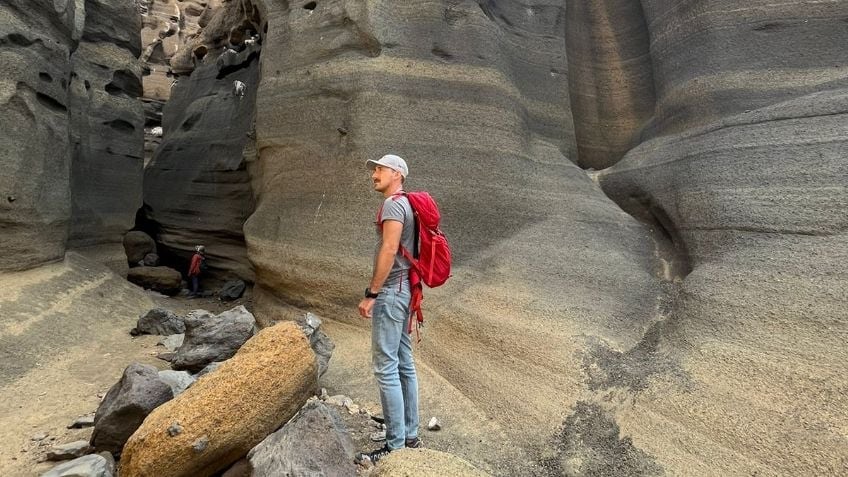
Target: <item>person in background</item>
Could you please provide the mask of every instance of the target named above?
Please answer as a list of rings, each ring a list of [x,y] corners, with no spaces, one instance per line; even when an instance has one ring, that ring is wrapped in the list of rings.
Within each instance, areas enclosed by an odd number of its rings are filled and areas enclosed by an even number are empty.
[[[199,278],[201,274],[206,268],[205,247],[201,245],[197,245],[195,248],[195,252],[191,259],[188,274],[191,288],[189,296],[199,296]]]

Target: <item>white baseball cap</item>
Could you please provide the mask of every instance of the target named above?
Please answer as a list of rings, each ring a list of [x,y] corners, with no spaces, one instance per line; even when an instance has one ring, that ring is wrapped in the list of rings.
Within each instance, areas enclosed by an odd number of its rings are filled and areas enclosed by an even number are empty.
[[[408,174],[408,167],[404,159],[396,155],[388,154],[383,156],[378,160],[368,160],[365,165],[372,171],[377,165],[386,167],[401,173],[401,174],[405,179]]]

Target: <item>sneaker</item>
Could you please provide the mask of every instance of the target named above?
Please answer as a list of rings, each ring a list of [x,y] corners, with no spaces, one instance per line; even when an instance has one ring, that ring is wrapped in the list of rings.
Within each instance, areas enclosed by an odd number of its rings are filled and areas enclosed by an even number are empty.
[[[367,453],[361,453],[356,456],[357,463],[360,463],[366,460],[370,461],[373,464],[375,464],[381,459],[388,455],[392,451],[386,445],[381,448]]]
[[[406,439],[405,443],[405,447],[410,448],[423,448],[423,442],[417,437],[413,437],[415,438]]]

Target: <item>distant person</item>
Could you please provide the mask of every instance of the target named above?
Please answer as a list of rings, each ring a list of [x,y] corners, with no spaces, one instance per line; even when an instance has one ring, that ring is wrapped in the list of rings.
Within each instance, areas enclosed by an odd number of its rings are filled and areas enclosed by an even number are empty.
[[[407,197],[403,195],[403,184],[408,173],[407,162],[395,155],[386,155],[378,160],[367,160],[367,165],[372,171],[373,188],[385,198],[377,215],[378,241],[372,277],[358,308],[361,317],[372,320],[371,346],[373,371],[378,384],[386,430],[386,445],[379,450],[358,455],[358,460],[369,459],[374,463],[391,452],[406,447],[421,447],[421,442],[418,437],[419,418],[417,377],[413,358],[412,339],[406,328],[410,313],[411,293],[409,275],[411,264],[399,251],[400,244],[410,251],[414,248],[415,228],[413,212]]]
[[[197,245],[195,248],[195,252],[191,259],[188,274],[191,288],[189,296],[198,296],[200,292],[199,289],[199,279],[201,274],[206,268],[205,247],[201,245]]]

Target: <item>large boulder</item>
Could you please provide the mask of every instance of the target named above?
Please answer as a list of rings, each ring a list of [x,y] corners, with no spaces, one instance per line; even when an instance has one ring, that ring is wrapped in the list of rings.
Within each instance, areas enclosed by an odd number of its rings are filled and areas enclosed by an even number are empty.
[[[223,361],[233,356],[244,343],[253,335],[256,325],[255,317],[241,305],[218,315],[214,315],[204,310],[194,310],[186,316],[184,322],[186,327],[184,340],[171,362],[174,369],[196,372],[201,370],[207,365],[215,361]]]
[[[127,260],[131,265],[135,266],[138,262],[143,260],[147,254],[156,253],[157,250],[155,241],[149,235],[142,231],[129,231],[124,237],[122,242],[127,256]]]
[[[247,287],[243,280],[232,280],[227,282],[223,285],[218,293],[219,299],[223,301],[233,301],[241,297]]]
[[[181,291],[182,275],[177,271],[171,268],[163,266],[157,267],[138,267],[130,269],[127,273],[127,280],[146,289],[150,289],[168,295],[176,295]]]
[[[299,476],[311,475],[342,476],[356,474],[355,455],[354,445],[342,419],[335,410],[318,400],[312,400],[303,407],[294,418],[251,450],[248,456],[251,470],[250,477],[270,477],[286,475]]]
[[[236,355],[222,364],[218,369],[204,376],[178,397],[156,409],[130,439],[124,449],[120,465],[120,475],[127,477],[154,475],[158,477],[207,476],[227,468],[295,414],[314,391],[317,381],[317,366],[307,338],[294,322],[286,322],[264,329],[246,343]]]
[[[118,455],[125,443],[151,411],[165,402],[173,398],[172,388],[160,378],[157,369],[149,365],[134,363],[125,369],[121,379],[107,393],[96,412],[94,422],[94,429],[90,443],[99,451],[107,451]]]

